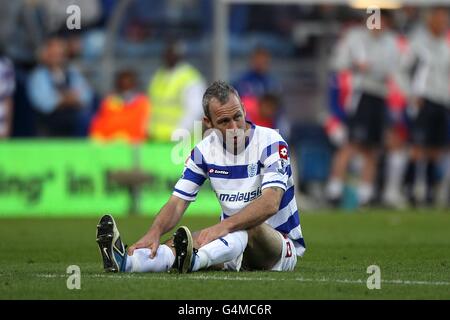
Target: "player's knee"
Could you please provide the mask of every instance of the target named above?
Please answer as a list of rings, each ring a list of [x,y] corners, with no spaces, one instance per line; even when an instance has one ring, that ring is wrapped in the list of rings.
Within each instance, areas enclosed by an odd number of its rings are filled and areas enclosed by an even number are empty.
[[[265,231],[265,230],[267,226],[263,224],[261,224],[259,225],[254,227],[247,230],[248,234],[249,241],[251,240],[249,239],[254,239],[259,237],[266,232]]]
[[[252,248],[259,247],[266,248],[263,250],[270,249],[272,252],[271,248],[278,248],[281,243],[280,233],[274,229],[269,225],[265,223],[261,224],[248,230],[248,247]]]
[[[256,226],[247,230],[248,238],[248,243],[251,247],[252,245],[252,244],[263,236],[265,232],[263,223],[260,225]]]

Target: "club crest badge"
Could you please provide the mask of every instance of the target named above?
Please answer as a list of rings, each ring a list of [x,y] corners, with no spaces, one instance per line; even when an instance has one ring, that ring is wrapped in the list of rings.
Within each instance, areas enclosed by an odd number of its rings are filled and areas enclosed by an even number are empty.
[[[247,168],[248,173],[248,177],[251,177],[256,176],[257,172],[258,165],[256,164],[249,164]]]
[[[287,165],[287,161],[283,159],[279,159],[277,163],[277,171],[281,174],[285,174],[286,172]]]

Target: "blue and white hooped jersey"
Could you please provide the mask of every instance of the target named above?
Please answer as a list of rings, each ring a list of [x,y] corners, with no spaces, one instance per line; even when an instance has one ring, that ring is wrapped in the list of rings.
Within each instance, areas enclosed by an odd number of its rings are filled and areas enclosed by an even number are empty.
[[[197,144],[186,161],[183,175],[174,187],[173,195],[188,201],[195,201],[198,191],[208,177],[222,208],[221,219],[225,219],[235,214],[260,196],[265,188],[272,187],[279,187],[285,191],[280,204],[278,212],[265,222],[270,225],[278,231],[292,239],[295,245],[297,255],[302,256],[305,250],[305,244],[302,233],[297,205],[295,199],[294,184],[290,162],[288,145],[280,135],[273,129],[252,125],[246,143],[245,150],[239,154],[235,155],[225,150],[221,139],[213,132]]]

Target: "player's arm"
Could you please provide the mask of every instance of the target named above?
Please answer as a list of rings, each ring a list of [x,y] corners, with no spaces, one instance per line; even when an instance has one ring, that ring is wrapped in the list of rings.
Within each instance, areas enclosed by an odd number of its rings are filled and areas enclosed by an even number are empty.
[[[149,231],[154,230],[163,235],[168,232],[176,226],[180,220],[182,216],[188,207],[190,203],[189,201],[180,198],[176,196],[172,195],[167,202],[162,208],[158,214]]]
[[[150,228],[145,235],[128,249],[128,254],[132,256],[134,249],[145,248],[151,248],[151,259],[155,256],[160,243],[160,237],[175,227],[188,207],[190,202],[173,195],[172,195],[164,206],[162,207]]]
[[[239,212],[232,216],[209,228],[202,230],[197,240],[200,246],[200,247],[214,240],[224,236],[234,231],[250,229],[263,223],[272,216],[278,212],[281,200],[284,193],[283,188],[272,186],[262,190],[262,195]]]
[[[278,212],[281,200],[285,190],[279,187],[273,186],[262,190],[262,196],[251,203],[236,214],[228,218],[221,221],[220,223],[227,232],[228,233],[240,230],[245,230],[259,225]]]
[[[151,248],[151,259],[155,256],[159,245],[161,236],[173,229],[178,223],[191,202],[195,201],[197,195],[206,178],[201,160],[203,157],[198,149],[195,147],[190,156],[186,161],[182,177],[178,181],[173,190],[173,194],[159,212],[148,232],[135,244],[128,250],[130,256],[136,248]],[[197,161],[199,165],[196,162],[197,156],[201,159]]]

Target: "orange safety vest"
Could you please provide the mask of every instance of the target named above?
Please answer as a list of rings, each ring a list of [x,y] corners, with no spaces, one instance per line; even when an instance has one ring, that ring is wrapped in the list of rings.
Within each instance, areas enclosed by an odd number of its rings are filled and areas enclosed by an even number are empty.
[[[151,106],[149,98],[143,94],[138,94],[129,101],[124,101],[119,95],[109,95],[101,102],[100,109],[91,122],[90,135],[93,139],[102,141],[121,140],[136,143],[145,141],[147,137],[148,128]]]

